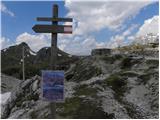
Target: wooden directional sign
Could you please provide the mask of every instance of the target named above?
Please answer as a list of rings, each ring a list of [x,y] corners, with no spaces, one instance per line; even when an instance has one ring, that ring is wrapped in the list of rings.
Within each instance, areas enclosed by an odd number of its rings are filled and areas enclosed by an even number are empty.
[[[70,25],[36,25],[32,28],[35,32],[40,33],[62,33],[71,34],[72,32],[72,26]]]
[[[53,18],[41,17],[37,17],[37,21],[55,21],[59,22],[57,21],[66,22],[72,22],[72,18]]]

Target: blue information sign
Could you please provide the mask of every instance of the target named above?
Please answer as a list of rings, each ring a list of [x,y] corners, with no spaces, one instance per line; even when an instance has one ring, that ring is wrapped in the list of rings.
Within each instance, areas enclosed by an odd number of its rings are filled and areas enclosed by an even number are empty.
[[[44,100],[58,102],[64,101],[64,72],[62,71],[55,71],[43,70],[42,73],[42,96]]]

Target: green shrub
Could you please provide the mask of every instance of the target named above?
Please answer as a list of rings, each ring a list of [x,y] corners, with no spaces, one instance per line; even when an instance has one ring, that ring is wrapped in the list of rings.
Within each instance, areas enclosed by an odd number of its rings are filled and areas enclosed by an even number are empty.
[[[101,68],[96,67],[95,69],[96,73],[96,77],[97,76],[99,75],[103,73],[102,72]]]
[[[115,92],[115,95],[118,97],[123,96],[124,91],[125,93],[127,81],[123,78],[119,76],[118,72],[117,74],[113,74],[109,76],[109,77],[105,79],[105,82],[109,87],[110,85]]]
[[[132,59],[128,57],[124,57],[126,58],[123,58],[121,65],[121,69],[123,69],[130,68],[132,65],[131,61]]]
[[[114,87],[112,88],[116,88],[124,86],[125,84],[124,80],[119,77],[120,76],[115,75],[111,75],[110,77],[106,79],[106,81],[108,85]]]

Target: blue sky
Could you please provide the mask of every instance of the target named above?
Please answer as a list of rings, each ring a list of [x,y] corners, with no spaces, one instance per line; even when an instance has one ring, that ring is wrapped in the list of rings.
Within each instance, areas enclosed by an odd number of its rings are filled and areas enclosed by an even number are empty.
[[[6,36],[8,38],[15,40],[18,35],[24,32],[34,33],[34,31],[32,31],[32,27],[36,24],[38,23],[42,23],[43,22],[38,22],[36,21],[36,17],[41,17],[39,16],[46,17],[51,17],[52,13],[52,8],[53,4],[57,4],[59,5],[59,9],[61,9],[59,12],[59,16],[66,16],[64,15],[68,12],[67,11],[64,6],[64,2],[56,1],[58,2],[39,2],[27,1],[21,2],[23,1],[13,2],[9,2],[5,1],[7,2],[3,2],[7,7],[7,8],[11,10],[15,15],[16,16],[12,17],[4,13],[2,13],[2,36]]]
[[[127,36],[134,36],[144,24],[146,20],[151,19],[155,16],[159,15],[159,2],[148,3],[144,3],[140,2],[138,4],[134,2],[133,6],[137,6],[132,8],[132,3],[124,3],[129,5],[128,9],[132,12],[125,11],[125,5],[121,6],[117,3],[110,3],[113,7],[109,9],[106,7],[108,3],[106,1],[106,6],[102,6],[103,4],[96,5],[96,9],[94,6],[94,3],[90,5],[90,3],[85,3],[85,2],[81,4],[77,3],[66,3],[63,1],[38,1],[40,2],[32,1],[3,1],[3,5],[6,9],[1,11],[2,32],[1,37],[5,43],[7,41],[2,48],[11,44],[15,44],[19,41],[24,41],[20,39],[26,40],[34,38],[35,39],[40,35],[34,32],[31,28],[36,24],[51,24],[48,22],[37,22],[35,17],[50,17],[52,14],[52,8],[53,4],[59,4],[59,17],[73,17],[75,21],[73,25],[77,24],[73,31],[73,35],[60,35],[59,39],[59,47],[67,52],[72,53],[72,51],[77,51],[72,54],[81,54],[81,46],[86,45],[84,49],[87,49],[82,51],[82,54],[87,54],[92,49],[96,47],[100,47],[111,46],[107,43],[113,44],[114,39],[123,38],[123,41],[127,41]],[[46,39],[47,39],[44,45],[37,45],[40,50],[40,47],[49,46],[50,42],[49,41],[49,36],[47,35]],[[130,33],[122,37],[122,34],[128,30]],[[38,49],[34,48],[35,46],[29,45],[33,50],[37,51]],[[120,6],[120,13],[119,12],[116,7],[113,6]],[[126,14],[123,16],[115,17],[122,13]],[[103,10],[106,10],[106,17],[103,17],[104,13]],[[109,10],[113,11],[113,16],[111,13],[107,13]],[[27,44],[32,44],[30,40]],[[90,13],[87,9],[91,10],[91,14]],[[13,15],[9,14],[13,12]],[[98,20],[103,22],[97,22]],[[75,41],[79,41],[76,44]],[[91,15],[96,15],[95,17]],[[99,18],[102,16],[101,20]],[[93,21],[92,17],[95,19]],[[30,36],[30,38],[26,37]],[[73,45],[69,44],[73,43]],[[124,11],[123,9],[124,6]],[[97,19],[96,17],[97,14]]]

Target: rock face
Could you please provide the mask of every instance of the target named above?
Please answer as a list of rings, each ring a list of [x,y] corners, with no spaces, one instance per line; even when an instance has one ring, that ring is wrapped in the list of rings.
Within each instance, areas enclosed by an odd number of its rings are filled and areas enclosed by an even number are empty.
[[[20,80],[13,77],[7,76],[3,74],[1,74],[1,93],[9,92],[13,90],[16,86],[17,88],[17,86],[20,82]]]
[[[126,55],[117,54],[113,55],[108,55],[96,56],[84,57],[82,58],[74,64],[72,64],[69,70],[65,72],[65,99],[64,103],[56,103],[56,113],[55,117],[58,118],[109,118],[138,118],[149,119],[158,118],[159,111],[158,110],[159,106],[158,102],[158,98],[159,94],[158,89],[159,82],[158,81],[159,76],[158,75],[159,70],[158,69],[159,62],[158,57],[150,57],[132,56]],[[52,118],[52,115],[50,103],[46,101],[42,101],[40,97],[40,85],[41,77],[37,76],[34,77],[21,82],[17,88],[11,93],[11,96],[2,110],[2,118],[37,118],[41,119],[44,118]]]
[[[32,78],[21,82],[17,88],[11,93],[11,96],[4,107],[2,109],[2,113],[1,117],[4,118],[40,118],[51,118],[51,115],[49,107],[49,103],[44,101],[41,101],[39,95],[40,97],[40,82],[41,78],[38,76],[36,76]]]

